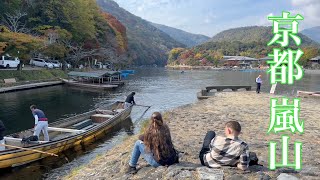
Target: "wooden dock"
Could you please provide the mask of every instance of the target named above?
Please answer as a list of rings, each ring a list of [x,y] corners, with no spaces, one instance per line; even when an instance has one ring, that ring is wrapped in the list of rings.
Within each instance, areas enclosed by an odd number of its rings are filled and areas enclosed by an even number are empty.
[[[51,82],[46,82],[36,83],[20,85],[10,87],[6,87],[0,88],[0,93],[4,93],[9,92],[25,90],[30,89],[45,87],[49,86],[60,85],[64,83],[61,81],[49,81]]]
[[[320,91],[313,92],[303,91],[299,91],[298,89],[297,94],[297,96],[300,97],[316,98],[320,98]]]
[[[229,89],[233,91],[238,91],[240,89],[245,89],[247,91],[251,91],[252,87],[250,86],[246,86],[230,85],[219,85],[215,86],[208,86],[203,89],[199,92],[197,94],[197,98],[200,99],[206,99],[212,96],[214,96],[215,92],[209,92],[214,89],[218,92],[220,92],[224,90]]]

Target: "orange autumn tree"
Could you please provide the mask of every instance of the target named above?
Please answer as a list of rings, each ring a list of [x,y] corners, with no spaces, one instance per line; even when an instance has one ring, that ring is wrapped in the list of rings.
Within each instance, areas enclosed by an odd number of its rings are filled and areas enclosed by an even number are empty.
[[[101,12],[102,15],[106,20],[111,28],[114,30],[116,37],[118,45],[118,53],[121,54],[127,51],[128,47],[127,41],[126,28],[124,25],[113,16],[111,14],[103,12]]]

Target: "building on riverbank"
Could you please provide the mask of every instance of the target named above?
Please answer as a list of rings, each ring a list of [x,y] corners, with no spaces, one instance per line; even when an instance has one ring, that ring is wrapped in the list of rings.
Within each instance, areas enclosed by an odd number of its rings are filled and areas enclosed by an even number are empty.
[[[259,63],[259,59],[243,56],[224,56],[222,62],[223,62],[225,66],[233,66],[246,67],[250,67],[255,63]]]
[[[311,63],[313,67],[319,65],[320,65],[320,56],[316,56],[318,57],[315,57],[311,59],[310,60]]]

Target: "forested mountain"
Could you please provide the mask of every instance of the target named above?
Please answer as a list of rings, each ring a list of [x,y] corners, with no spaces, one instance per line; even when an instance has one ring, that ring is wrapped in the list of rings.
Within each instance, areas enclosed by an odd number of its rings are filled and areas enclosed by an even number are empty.
[[[179,42],[187,46],[188,47],[192,47],[203,43],[209,40],[210,38],[204,35],[196,34],[194,34],[178,29],[163,25],[154,23],[150,23],[154,26],[162,31],[166,33],[174,39]]]
[[[0,21],[1,25],[0,32],[0,54],[8,53],[13,56],[17,56],[23,60],[28,60],[34,55],[39,54],[60,60],[65,59],[73,60],[76,64],[80,59],[98,59],[112,61],[115,63],[127,63],[128,60],[126,28],[113,16],[105,12],[101,12],[95,0],[39,0],[35,1],[25,0],[7,0],[5,1],[0,1]]]
[[[104,11],[109,13],[116,17],[120,22],[126,26],[127,30],[128,42],[128,46],[130,54],[133,57],[135,64],[142,65],[149,65],[153,64],[162,65],[166,64],[167,58],[167,52],[176,47],[186,47],[183,44],[178,42],[165,33],[153,26],[147,21],[140,18],[130,13],[124,9],[120,7],[117,3],[111,0],[97,0],[98,4]]]
[[[235,28],[223,31],[215,35],[210,41],[217,42],[222,42],[224,41],[229,42],[233,42],[238,41],[243,43],[260,42],[264,42],[266,43],[271,40],[273,36],[272,31],[272,27],[258,26],[251,26],[249,27],[243,27]],[[301,37],[303,46],[310,46],[317,45],[317,43],[303,34],[299,33],[298,36]]]
[[[320,26],[315,27],[306,29],[305,28],[302,32],[301,30],[301,33],[307,36],[313,40],[318,42],[319,44],[320,42]]]
[[[263,27],[256,26],[252,27],[244,27],[227,30],[217,34],[209,41],[205,43],[190,49],[186,49],[176,48],[171,51],[168,59],[168,63],[173,63],[195,65],[201,65],[216,64],[218,60],[220,60],[222,56],[247,56],[257,58],[261,58],[266,56],[273,51],[272,49],[276,47],[279,48],[279,46],[267,46],[267,43],[271,40],[273,36],[271,27]],[[319,53],[319,44],[304,35],[298,33],[302,40],[302,43],[300,47],[304,50],[305,54],[302,59],[306,60]],[[290,45],[291,49],[295,47],[295,45]]]

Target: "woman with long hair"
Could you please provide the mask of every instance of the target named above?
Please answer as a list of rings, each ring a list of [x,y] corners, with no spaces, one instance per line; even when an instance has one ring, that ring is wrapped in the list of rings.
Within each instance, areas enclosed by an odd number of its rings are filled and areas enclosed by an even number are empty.
[[[171,165],[178,162],[178,157],[173,145],[169,128],[163,121],[161,114],[158,112],[154,112],[151,117],[151,121],[149,126],[146,130],[144,134],[139,137],[134,146],[131,158],[129,163],[129,167],[127,171],[129,173],[136,173],[136,166],[139,158],[142,153],[144,158],[151,166],[156,167],[160,166]]]

